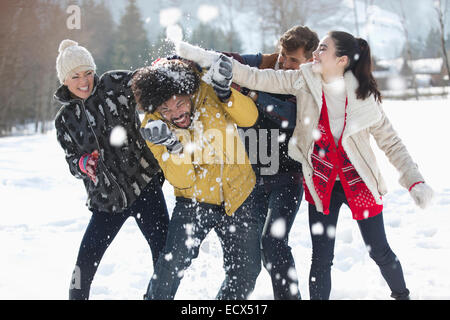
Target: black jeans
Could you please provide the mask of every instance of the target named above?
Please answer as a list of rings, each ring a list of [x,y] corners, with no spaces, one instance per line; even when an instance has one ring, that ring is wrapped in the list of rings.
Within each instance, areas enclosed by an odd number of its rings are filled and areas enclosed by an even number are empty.
[[[174,299],[184,272],[190,265],[192,260],[198,256],[200,245],[210,231],[214,229],[220,241],[223,251],[225,277],[216,299],[225,300],[240,300],[248,298],[254,287],[261,268],[261,256],[260,245],[263,220],[256,215],[254,210],[255,202],[254,190],[232,216],[226,215],[223,206],[197,202],[184,198],[177,197],[169,227],[166,246],[156,265],[153,277],[151,278],[145,298],[155,300],[165,300]]]
[[[289,244],[289,233],[293,224],[299,208],[303,193],[303,187],[301,177],[298,176],[288,181],[280,181],[276,183],[269,181],[261,191],[256,196],[257,200],[257,210],[260,216],[267,216],[263,232],[262,239],[263,265],[269,273],[271,277],[274,296],[274,300],[293,300],[302,299],[298,287],[298,282],[294,259]],[[276,177],[263,177],[264,180],[277,180]],[[277,226],[281,226],[281,230],[277,230]]]
[[[310,299],[321,299],[325,300],[329,299],[331,288],[331,268],[334,256],[334,251],[335,239],[334,235],[329,236],[328,232],[329,228],[336,228],[340,207],[347,202],[341,183],[338,180],[333,187],[330,205],[330,212],[328,216],[316,211],[315,205],[309,204],[309,222],[313,249],[312,256],[312,263],[310,273],[309,281]],[[407,299],[409,296],[409,291],[406,286],[401,265],[399,261],[387,242],[384,226],[382,213],[364,220],[357,220],[360,231],[366,246],[369,250],[370,257],[376,262],[380,269],[382,275],[386,281],[392,292],[391,297],[398,299]],[[324,232],[316,232],[321,229]],[[317,231],[313,232],[313,225],[315,230]]]
[[[69,293],[69,299],[74,300],[85,300],[89,298],[90,287],[99,264],[105,252],[125,222],[130,217],[134,217],[141,231],[148,243],[152,253],[153,263],[155,264],[164,246],[166,239],[169,221],[169,217],[164,196],[161,187],[161,183],[157,175],[155,176],[142,192],[139,198],[128,208],[122,212],[114,214],[105,212],[100,212],[94,211],[82,240],[71,282]]]

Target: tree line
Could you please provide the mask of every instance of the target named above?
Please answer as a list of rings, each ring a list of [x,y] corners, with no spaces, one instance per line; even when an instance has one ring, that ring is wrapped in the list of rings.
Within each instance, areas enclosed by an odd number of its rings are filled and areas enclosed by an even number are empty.
[[[165,40],[166,36],[162,29],[156,38],[150,40],[145,27],[145,23],[135,0],[128,0],[125,10],[117,24],[114,20],[108,2],[103,0],[62,1],[58,0],[1,0],[0,8],[0,136],[10,135],[16,128],[25,126],[35,132],[43,133],[47,131],[59,108],[52,96],[59,85],[55,66],[59,43],[64,39],[68,38],[76,41],[91,52],[97,65],[97,74],[101,74],[108,70],[117,69],[126,69],[131,70],[150,64],[156,58],[174,53],[172,45]],[[220,50],[241,50],[241,45],[238,35],[234,33],[234,41],[227,46],[229,33],[223,31],[219,28],[205,24],[201,24],[192,31],[188,41]],[[68,21],[74,13],[67,9],[74,4],[80,8],[80,28],[70,28]]]
[[[149,64],[157,58],[173,54],[173,45],[166,40],[166,32],[157,22],[151,21],[151,28],[157,29],[156,35],[149,35],[146,29],[144,18],[135,0],[125,0],[126,7],[118,22],[114,20],[111,10],[111,1],[105,0],[0,0],[0,136],[10,135],[15,129],[25,127],[32,131],[44,133],[51,128],[51,123],[59,108],[53,99],[53,93],[60,84],[57,78],[55,66],[59,43],[64,39],[68,38],[76,41],[91,52],[97,65],[97,75],[112,69],[127,69],[132,70]],[[293,10],[288,0],[273,0],[262,2],[255,0],[223,0],[212,3],[222,8],[219,17],[208,22],[197,21],[194,27],[183,25],[184,21],[197,19],[193,16],[182,17],[181,25],[184,39],[194,44],[221,51],[242,52],[242,41],[236,29],[234,12],[242,10],[260,15],[262,49],[268,52],[275,49],[276,45],[273,41],[267,46],[267,38],[276,39],[291,26],[307,22],[305,17],[311,17],[330,5],[324,5],[328,0],[319,0],[314,4],[296,6]],[[151,1],[156,11],[165,6],[180,7],[184,1],[177,0]],[[67,9],[74,5],[79,7],[79,28],[71,27],[75,13]],[[330,9],[334,11],[342,0],[337,0]],[[269,13],[276,10],[274,19]],[[282,12],[289,12],[288,17]]]
[[[53,93],[59,85],[56,75],[55,63],[59,44],[65,38],[73,39],[90,50],[96,62],[98,75],[110,69],[132,69],[151,64],[156,58],[173,54],[173,47],[166,39],[166,31],[158,21],[146,21],[135,0],[122,0],[126,7],[118,19],[114,19],[111,7],[115,8],[112,0],[0,0],[0,136],[11,134],[15,127],[27,125],[37,132],[44,132],[49,129],[45,124],[51,123],[59,107],[53,100]],[[300,24],[306,25],[319,32],[338,27],[358,35],[360,25],[356,11],[348,10],[345,4],[364,5],[368,22],[374,0],[318,0],[314,1],[270,0],[215,0],[208,2],[219,8],[218,16],[207,22],[199,20],[192,12],[205,1],[195,0],[147,0],[156,15],[165,7],[179,8],[184,5],[180,22],[183,38],[189,42],[220,51],[242,52],[243,44],[236,25],[257,26],[261,52],[275,52],[277,39],[290,27]],[[405,18],[402,26],[405,31],[405,47],[403,55],[411,58],[443,56],[442,46],[449,46],[450,31],[444,28],[450,7],[449,0],[428,1],[435,4],[441,19],[440,28],[431,30],[425,40],[406,32],[412,23],[408,16],[409,6],[398,6],[405,0],[399,0],[394,7],[389,1],[381,0],[377,3]],[[80,9],[80,28],[70,28],[68,21],[73,13],[67,9],[74,4]],[[236,21],[236,12],[246,12],[249,19]],[[189,13],[185,10],[187,5],[193,10]]]

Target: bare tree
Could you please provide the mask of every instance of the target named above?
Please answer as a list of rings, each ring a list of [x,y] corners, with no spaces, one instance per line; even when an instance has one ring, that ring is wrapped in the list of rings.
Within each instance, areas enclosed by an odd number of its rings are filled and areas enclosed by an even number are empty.
[[[39,130],[42,134],[48,130],[47,123],[54,118],[58,107],[53,99],[53,94],[59,83],[57,79],[55,67],[55,59],[60,41],[68,36],[69,32],[68,28],[61,28],[61,26],[66,26],[67,15],[60,1],[52,0],[40,0],[40,4],[37,9],[37,13],[39,18],[39,33],[45,36],[46,41],[40,44],[35,49],[35,54],[38,54],[40,62],[38,71],[40,75],[39,80],[34,79],[34,83],[38,83],[38,91],[35,102],[35,132]]]
[[[359,38],[360,35],[359,28],[358,16],[357,12],[357,8],[356,4],[358,2],[355,0],[353,0],[353,8],[355,23],[356,34]]]
[[[372,22],[372,8],[374,1],[375,0],[364,0],[365,8],[365,12],[366,30],[369,31],[370,29],[370,25]],[[370,45],[370,32],[367,32],[366,35],[366,40]]]
[[[15,70],[19,64],[19,58],[17,54],[18,50],[18,43],[14,41],[16,26],[15,22],[20,10],[18,7],[12,5],[12,1],[6,1],[1,3],[0,18],[0,84],[1,82],[0,91],[0,136],[10,131],[10,115],[11,101],[13,97],[11,94],[11,90],[16,79],[15,74]]]
[[[286,31],[290,28],[296,25],[307,25],[312,28],[322,28],[334,25],[337,20],[347,14],[347,10],[341,10],[344,8],[342,0],[333,1],[325,0],[319,0],[311,1],[299,0],[295,1],[289,0],[266,0],[264,1],[254,0],[253,4],[260,19],[261,31],[264,38],[271,37],[277,39]]]
[[[241,40],[236,30],[234,22],[235,22],[235,12],[236,12],[245,5],[241,0],[223,0],[222,4],[225,6],[226,13],[225,18],[225,22],[226,24],[224,33],[226,37],[227,46],[227,50],[231,52],[239,52],[241,49]]]
[[[37,88],[32,85],[32,79],[37,76],[36,70],[36,66],[40,63],[39,58],[33,56],[36,34],[36,26],[39,22],[35,10],[34,3],[29,3],[25,1],[10,1],[3,4],[2,17],[2,22],[7,22],[2,27],[1,42],[1,54],[2,58],[0,78],[2,83],[0,91],[1,99],[0,114],[1,124],[3,134],[8,134],[11,130],[13,125],[21,123],[23,119],[32,117],[33,111],[30,105],[37,94]]]
[[[445,64],[449,78],[450,81],[450,74],[449,59],[446,48],[445,41],[445,14],[449,8],[449,1],[445,0],[444,7],[443,9],[442,1],[440,0],[436,0],[435,3],[435,7],[438,17],[440,29],[440,37],[443,55],[443,60]]]
[[[397,6],[393,5],[391,1],[391,6],[393,6],[394,11],[399,14],[400,22],[404,36],[405,44],[404,43],[405,53],[405,63],[407,67],[411,70],[411,78],[413,87],[415,92],[415,97],[417,101],[419,98],[419,96],[417,83],[416,76],[411,63],[412,61],[411,40],[409,36],[406,14],[405,12],[403,0],[400,0],[396,2]]]
[[[87,30],[69,30],[66,23],[68,16],[66,11],[69,1],[51,0],[1,0],[0,6],[0,135],[9,135],[15,125],[34,124],[35,132],[44,132],[48,129],[46,124],[53,119],[58,108],[53,101],[53,94],[59,83],[56,76],[55,63],[59,44],[63,39],[68,38],[78,41],[85,35],[91,35]],[[103,48],[103,42],[97,41],[94,47],[99,49]],[[102,29],[104,38],[106,32]]]

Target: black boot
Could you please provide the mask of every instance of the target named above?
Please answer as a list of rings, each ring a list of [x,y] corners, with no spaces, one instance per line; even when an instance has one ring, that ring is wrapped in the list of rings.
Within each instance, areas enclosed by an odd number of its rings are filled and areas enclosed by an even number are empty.
[[[86,292],[86,290],[78,289],[69,289],[69,300],[88,300],[89,298],[89,292]]]
[[[410,300],[410,293],[408,289],[405,292],[401,293],[392,293],[391,296],[393,298],[396,300]]]

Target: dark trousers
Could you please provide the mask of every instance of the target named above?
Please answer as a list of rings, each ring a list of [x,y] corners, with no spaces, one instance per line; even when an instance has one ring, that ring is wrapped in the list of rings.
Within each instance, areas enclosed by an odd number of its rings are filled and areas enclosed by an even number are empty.
[[[184,272],[190,265],[192,260],[198,256],[200,245],[210,231],[214,229],[220,241],[223,251],[225,277],[216,299],[225,300],[239,300],[246,299],[254,289],[257,277],[261,269],[261,253],[260,248],[261,234],[263,226],[262,219],[257,217],[254,213],[255,200],[253,192],[240,207],[229,217],[222,206],[204,203],[194,202],[190,199],[177,197],[175,206],[170,223],[166,245],[156,265],[154,274],[149,283],[146,299],[159,300],[165,300],[174,299]]]
[[[138,226],[148,243],[152,253],[153,263],[155,264],[164,246],[166,239],[169,221],[169,217],[164,196],[161,187],[160,181],[155,176],[142,192],[139,198],[127,209],[120,213],[113,214],[111,213],[94,211],[82,240],[71,282],[69,293],[69,299],[78,300],[84,300],[89,298],[90,287],[99,264],[106,250],[112,242],[126,220],[130,217],[134,217]]]
[[[299,208],[303,193],[303,187],[301,179],[299,178],[286,183],[272,184],[267,184],[265,189],[260,189],[257,195],[257,210],[260,216],[267,216],[262,237],[262,241],[263,265],[269,273],[271,277],[274,296],[275,300],[293,300],[302,299],[298,287],[298,282],[294,259],[289,244],[288,246],[289,234]]]
[[[340,182],[336,182],[333,188],[330,205],[330,212],[328,216],[316,211],[315,205],[309,204],[309,222],[313,249],[309,283],[310,299],[329,299],[331,288],[331,268],[334,256],[335,237],[327,232],[330,227],[335,230],[337,223],[340,207],[347,202],[342,186]],[[409,291],[406,286],[401,265],[399,261],[387,242],[384,226],[382,213],[364,220],[357,221],[361,234],[366,246],[369,250],[370,257],[375,261],[380,269],[382,275],[386,281],[392,292],[391,297],[398,299],[407,299],[409,296]],[[315,226],[316,231],[313,233],[313,226]],[[323,232],[317,232],[317,229],[323,230]],[[319,223],[320,228],[317,227]]]

